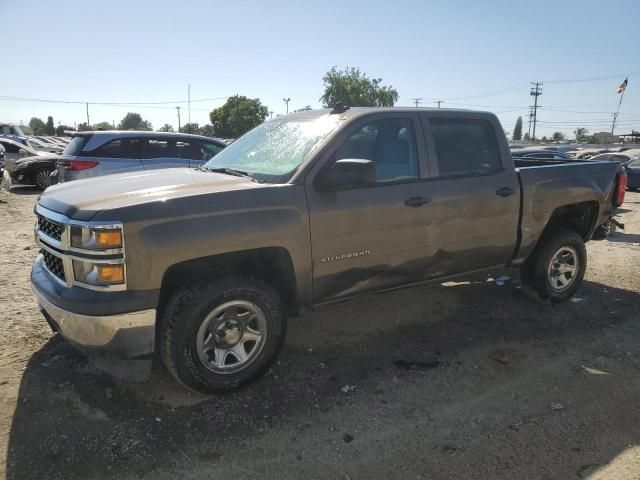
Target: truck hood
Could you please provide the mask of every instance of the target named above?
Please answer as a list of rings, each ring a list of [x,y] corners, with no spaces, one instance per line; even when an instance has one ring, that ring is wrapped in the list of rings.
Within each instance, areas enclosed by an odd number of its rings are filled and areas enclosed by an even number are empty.
[[[235,190],[259,188],[259,184],[248,178],[184,168],[173,168],[111,175],[79,180],[52,186],[46,189],[40,197],[39,205],[77,220],[89,220],[102,211],[155,202],[163,202],[175,198]]]

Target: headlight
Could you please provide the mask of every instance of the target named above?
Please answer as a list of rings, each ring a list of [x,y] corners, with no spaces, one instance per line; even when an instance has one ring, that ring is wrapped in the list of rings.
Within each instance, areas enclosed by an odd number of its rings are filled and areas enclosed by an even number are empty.
[[[122,239],[122,230],[118,228],[88,227],[74,226],[71,227],[71,247],[93,250],[111,249],[122,248],[123,244]]]
[[[77,260],[73,260],[73,264],[74,276],[76,281],[99,286],[117,285],[124,283],[124,264],[103,264]]]

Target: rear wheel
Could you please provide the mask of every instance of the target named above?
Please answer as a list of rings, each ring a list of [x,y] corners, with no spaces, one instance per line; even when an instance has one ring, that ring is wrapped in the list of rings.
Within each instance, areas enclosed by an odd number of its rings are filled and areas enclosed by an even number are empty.
[[[586,270],[587,260],[586,248],[582,237],[573,231],[565,229],[555,229],[543,235],[541,241],[520,270],[523,283],[536,291],[542,299],[550,299],[553,303],[568,300],[574,294],[581,284]]]
[[[234,276],[197,284],[192,284],[176,294],[167,307],[162,322],[162,345],[163,361],[168,369],[177,380],[188,388],[203,393],[213,393],[238,388],[253,381],[263,374],[276,357],[284,339],[286,328],[285,310],[276,292],[261,281],[250,277]]]
[[[52,185],[53,181],[51,174],[53,170],[49,168],[42,168],[37,170],[34,174],[33,178],[34,180],[34,184],[39,188],[43,190]]]

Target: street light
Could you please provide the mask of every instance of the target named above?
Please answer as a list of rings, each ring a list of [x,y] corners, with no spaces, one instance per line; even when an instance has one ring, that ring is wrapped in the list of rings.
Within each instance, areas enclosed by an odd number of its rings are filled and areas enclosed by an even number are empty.
[[[288,105],[291,99],[289,98],[283,98],[283,102],[285,102],[286,106],[286,112],[288,115],[289,110],[288,109]]]

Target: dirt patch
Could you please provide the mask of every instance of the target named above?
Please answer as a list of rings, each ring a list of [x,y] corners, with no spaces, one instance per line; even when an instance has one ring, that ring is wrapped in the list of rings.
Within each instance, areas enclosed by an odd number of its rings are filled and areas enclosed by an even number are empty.
[[[458,478],[616,479],[637,478],[640,471],[640,322],[640,194],[629,193],[621,219],[628,228],[608,241],[589,243],[589,273],[577,296],[581,301],[551,306],[532,300],[520,290],[517,272],[508,271],[474,276],[442,286],[429,286],[367,297],[292,319],[285,348],[270,373],[256,384],[237,393],[203,398],[183,391],[160,366],[155,366],[151,380],[141,385],[117,381],[95,369],[87,359],[51,333],[37,311],[29,286],[29,268],[34,257],[32,209],[38,192],[21,188],[19,194],[0,192],[0,382],[1,473],[10,479],[172,478]]]

